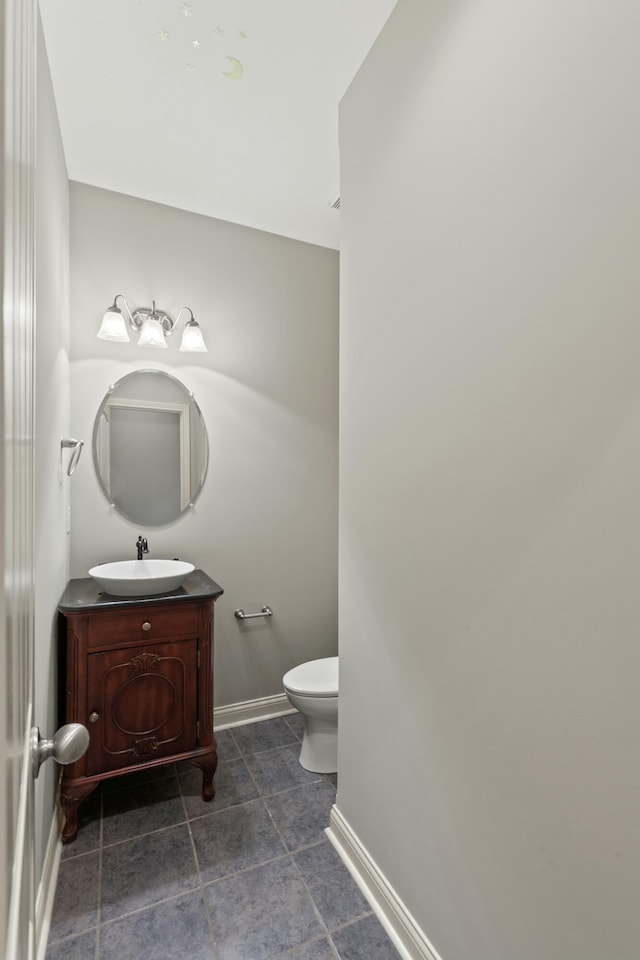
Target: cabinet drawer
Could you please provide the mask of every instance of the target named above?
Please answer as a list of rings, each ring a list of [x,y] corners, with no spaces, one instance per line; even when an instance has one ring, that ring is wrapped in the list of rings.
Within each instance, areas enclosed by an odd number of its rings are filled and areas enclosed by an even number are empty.
[[[90,617],[88,631],[88,647],[92,649],[108,647],[121,643],[138,642],[148,642],[159,638],[178,637],[198,637],[198,608],[187,604],[166,609],[155,607],[138,610],[134,608],[115,612],[101,612],[98,616]]]

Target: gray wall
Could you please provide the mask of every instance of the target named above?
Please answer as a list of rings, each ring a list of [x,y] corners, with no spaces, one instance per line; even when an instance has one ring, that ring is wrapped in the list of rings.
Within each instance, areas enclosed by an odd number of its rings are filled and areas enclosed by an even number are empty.
[[[35,431],[36,440],[35,523],[35,719],[44,738],[52,736],[57,727],[57,693],[55,684],[57,671],[56,608],[67,581],[69,569],[69,539],[66,533],[66,509],[69,502],[70,481],[60,466],[67,467],[68,453],[61,464],[60,439],[69,435],[69,192],[67,175],[44,43],[39,29],[38,51],[36,190],[36,364]],[[36,877],[40,876],[54,808],[54,786],[58,769],[54,763],[47,763],[42,768],[36,784]]]
[[[90,444],[95,414],[109,385],[131,370],[152,367],[170,372],[192,390],[203,413],[209,435],[210,461],[205,487],[192,512],[167,528],[138,528],[112,511],[99,489],[90,456],[84,457],[72,484],[71,576],[82,577],[96,562],[133,557],[139,532],[149,539],[150,556],[178,556],[201,567],[226,590],[216,607],[216,702],[218,706],[281,693],[281,676],[291,665],[337,652],[337,442],[338,256],[336,252],[80,184],[71,183],[71,424],[74,435]],[[124,294],[132,307],[155,305],[175,316],[179,307],[188,304],[201,324],[210,352],[204,356],[178,353],[179,335],[173,336],[166,351],[103,342],[95,338],[101,316],[117,292]],[[275,612],[273,621],[242,629],[233,616],[234,609],[257,610],[269,603]]]
[[[640,402],[638,256],[640,246],[640,114],[632,102],[640,81],[640,8],[636,1],[512,0],[401,0],[342,104],[340,607],[341,708],[338,808],[445,960],[595,960],[602,957],[630,960],[640,955],[636,897],[640,886],[638,740],[638,591]]]

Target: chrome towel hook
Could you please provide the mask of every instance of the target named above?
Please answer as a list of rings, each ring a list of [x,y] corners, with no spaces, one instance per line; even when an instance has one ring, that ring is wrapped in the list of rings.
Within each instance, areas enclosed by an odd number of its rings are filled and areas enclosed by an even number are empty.
[[[73,451],[70,458],[66,471],[68,476],[72,476],[75,471],[77,465],[84,445],[84,441],[69,438],[61,440],[61,454],[63,449],[70,449]]]

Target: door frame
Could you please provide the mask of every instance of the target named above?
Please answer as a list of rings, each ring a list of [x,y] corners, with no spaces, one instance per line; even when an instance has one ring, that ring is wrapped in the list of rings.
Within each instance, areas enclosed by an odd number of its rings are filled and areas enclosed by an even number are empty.
[[[0,792],[0,941],[6,960],[32,960],[35,949],[34,789],[30,758],[30,734],[33,714],[34,584],[34,406],[35,260],[35,134],[37,34],[37,0],[0,0],[0,67],[2,82],[0,117],[0,208],[2,227],[0,231],[0,284],[2,292],[0,315],[0,341],[2,380],[0,408],[3,442],[0,454],[0,647],[4,657],[0,664],[2,703],[0,726],[0,758],[4,784]]]

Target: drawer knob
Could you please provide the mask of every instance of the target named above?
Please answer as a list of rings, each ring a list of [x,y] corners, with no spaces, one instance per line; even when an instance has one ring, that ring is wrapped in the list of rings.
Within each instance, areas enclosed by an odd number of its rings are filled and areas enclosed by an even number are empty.
[[[145,631],[149,631],[151,628],[151,623],[147,621],[145,621],[142,625],[142,630]]]
[[[89,719],[90,723],[96,723],[99,719],[99,714],[94,711],[89,715]]]

